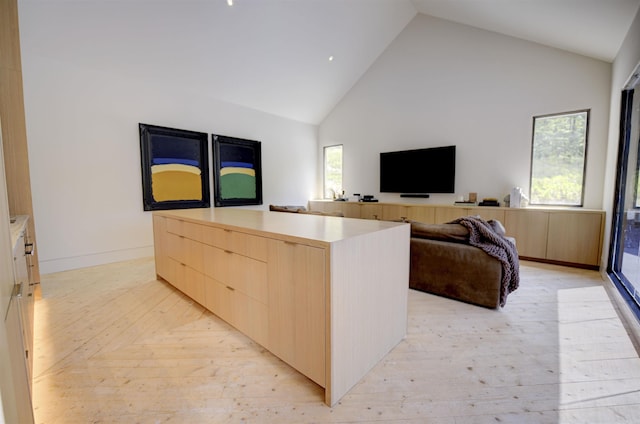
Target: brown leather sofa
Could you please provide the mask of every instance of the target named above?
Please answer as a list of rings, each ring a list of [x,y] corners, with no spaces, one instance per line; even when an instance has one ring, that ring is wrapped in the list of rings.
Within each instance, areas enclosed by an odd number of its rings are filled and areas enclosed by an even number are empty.
[[[503,263],[479,248],[469,245],[469,230],[460,224],[425,224],[412,222],[410,246],[410,288],[462,301],[489,308],[499,308],[503,281]],[[496,230],[504,235],[504,230],[501,224],[495,220]]]

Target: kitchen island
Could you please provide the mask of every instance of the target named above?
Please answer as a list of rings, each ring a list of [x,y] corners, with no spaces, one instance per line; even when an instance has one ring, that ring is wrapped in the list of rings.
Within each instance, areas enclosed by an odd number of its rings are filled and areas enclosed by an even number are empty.
[[[402,340],[406,333],[410,226],[404,223],[229,208],[156,211],[153,217],[156,274],[177,288],[324,388],[326,404],[332,406],[392,349]]]

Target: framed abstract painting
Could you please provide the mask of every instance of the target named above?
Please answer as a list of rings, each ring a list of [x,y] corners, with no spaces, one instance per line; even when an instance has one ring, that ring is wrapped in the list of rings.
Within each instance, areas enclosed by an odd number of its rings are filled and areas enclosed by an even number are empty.
[[[225,206],[256,205],[262,205],[261,147],[261,142],[219,135],[212,135],[214,170],[214,203],[216,207]]]
[[[210,207],[209,169],[208,156],[208,134],[139,123],[141,156],[143,203],[145,211],[171,209]]]

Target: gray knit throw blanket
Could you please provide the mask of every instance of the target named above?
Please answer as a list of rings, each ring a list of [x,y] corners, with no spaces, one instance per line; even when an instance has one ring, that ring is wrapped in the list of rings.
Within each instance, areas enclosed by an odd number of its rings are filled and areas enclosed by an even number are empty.
[[[510,241],[495,231],[490,223],[478,217],[472,216],[467,216],[455,220],[450,223],[457,223],[466,227],[469,231],[469,244],[479,248],[491,256],[497,259],[501,262],[503,271],[502,276],[500,298],[500,306],[505,307],[507,296],[518,288],[519,284],[519,263],[518,254],[515,245]]]

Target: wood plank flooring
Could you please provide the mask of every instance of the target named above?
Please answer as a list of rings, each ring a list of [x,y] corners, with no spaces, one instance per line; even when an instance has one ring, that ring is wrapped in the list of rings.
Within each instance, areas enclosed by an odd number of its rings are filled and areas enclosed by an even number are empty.
[[[333,408],[324,405],[321,388],[164,282],[156,280],[151,258],[41,276],[41,289],[35,305],[34,410],[37,423],[429,423],[438,424],[505,423],[640,423],[640,360],[605,291],[598,272],[525,262],[521,262],[521,287],[509,297],[504,310],[490,310],[411,290],[409,294],[409,324],[407,337]]]

